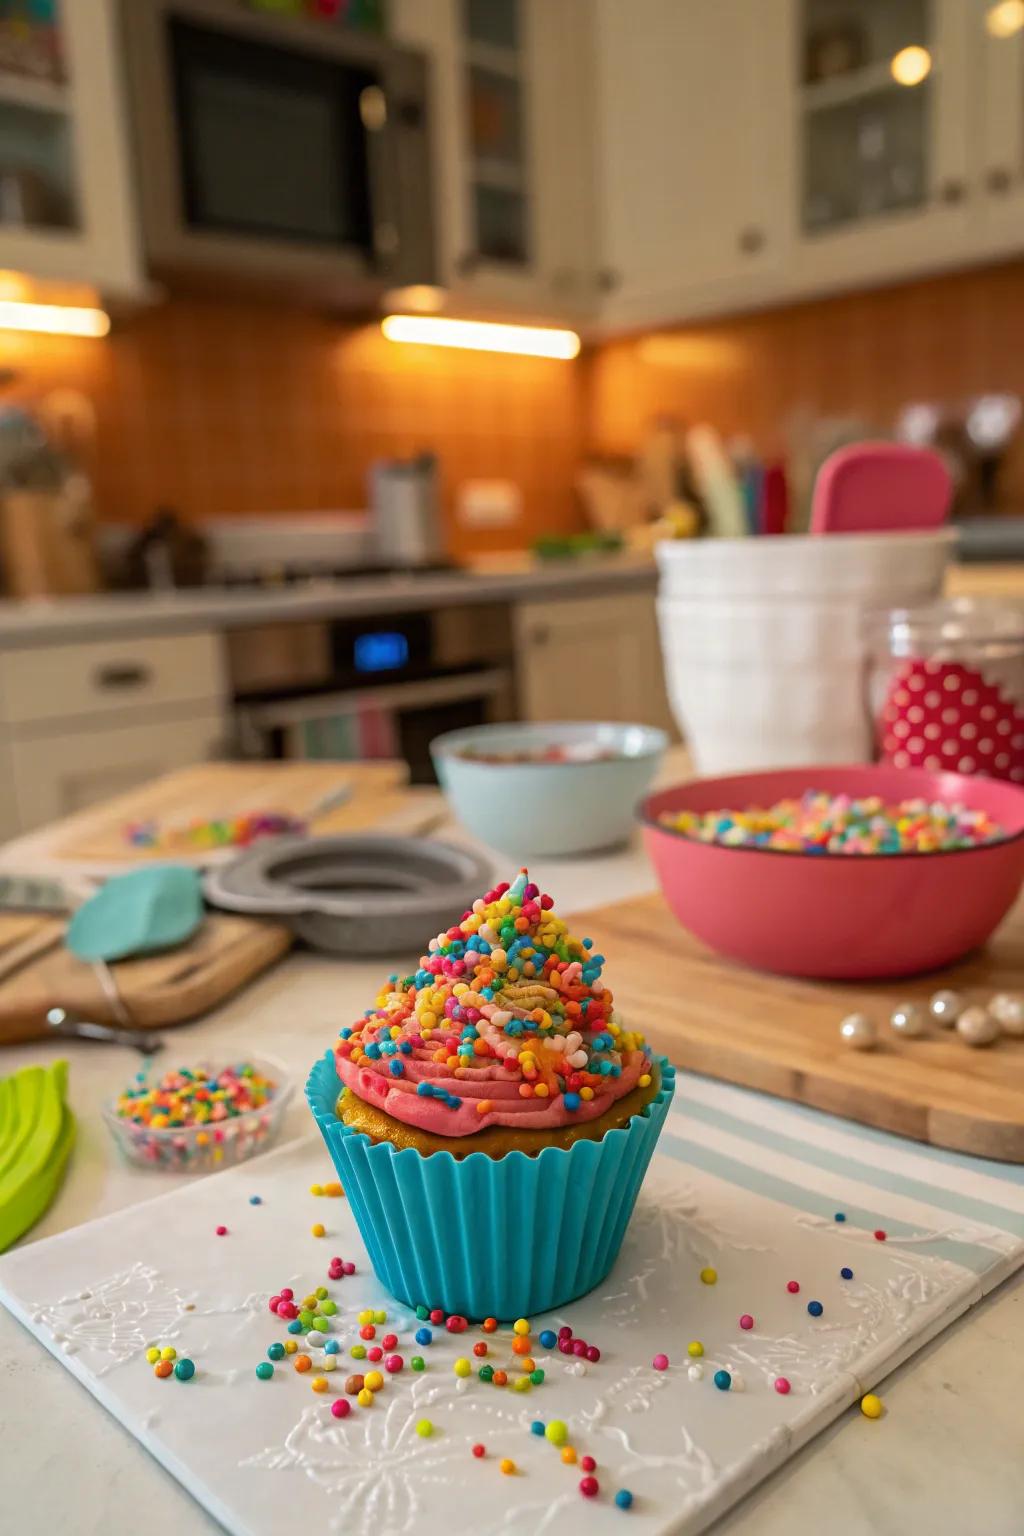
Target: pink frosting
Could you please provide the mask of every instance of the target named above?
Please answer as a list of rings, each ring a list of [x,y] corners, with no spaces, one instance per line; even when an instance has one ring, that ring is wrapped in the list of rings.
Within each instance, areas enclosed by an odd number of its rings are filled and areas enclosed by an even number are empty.
[[[459,1067],[457,1076],[447,1066],[434,1062],[424,1049],[420,1058],[415,1054],[403,1057],[404,1076],[392,1076],[384,1059],[355,1065],[343,1052],[335,1052],[340,1080],[360,1098],[406,1124],[435,1135],[457,1138],[472,1135],[491,1125],[525,1129],[554,1129],[598,1118],[637,1086],[639,1077],[651,1067],[645,1051],[630,1051],[622,1060],[620,1077],[604,1079],[608,1086],[596,1089],[592,1100],[583,1100],[575,1110],[566,1109],[562,1093],[543,1099],[519,1096],[520,1079],[493,1060],[478,1067]],[[417,1084],[427,1080],[437,1089],[462,1100],[454,1109],[443,1099],[418,1095]],[[492,1107],[483,1113],[477,1110],[479,1100],[489,1100]]]

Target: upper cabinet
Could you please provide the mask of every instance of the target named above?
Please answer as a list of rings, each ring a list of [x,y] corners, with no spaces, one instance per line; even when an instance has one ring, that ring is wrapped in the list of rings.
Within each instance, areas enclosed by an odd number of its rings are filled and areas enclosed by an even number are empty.
[[[109,295],[131,297],[141,292],[141,281],[130,187],[128,134],[123,114],[114,0],[11,0],[0,9],[0,269],[14,269],[35,278],[93,285]]]
[[[789,0],[790,32],[795,38],[795,141],[791,151],[797,171],[797,196],[792,210],[792,279],[799,291],[898,277],[963,259],[970,237],[973,170],[970,126],[982,34],[982,7],[973,0]]]
[[[785,0],[758,0],[756,26],[748,0],[596,0],[598,164],[601,242],[608,294],[602,316],[613,324],[640,325],[672,317],[684,293],[691,312],[738,303],[753,285],[771,285],[783,262],[786,231],[785,203],[792,175],[785,124],[790,103],[786,87],[789,48],[783,27]]]
[[[579,324],[606,331],[649,327],[1024,253],[1024,0],[389,0],[386,13],[393,38],[426,55],[438,276],[449,312]],[[3,0],[0,4],[0,268],[93,284],[111,295],[141,291],[116,0]],[[228,1],[189,0],[189,9],[221,15]],[[261,0],[260,10],[299,8],[299,0]],[[124,18],[157,0],[121,0]],[[152,156],[137,167],[153,193]],[[307,32],[322,41],[329,23],[322,16]]]
[[[598,187],[605,257],[616,285],[601,314],[611,328],[661,323],[905,277],[1024,251],[1024,4],[1019,0],[756,0],[632,0],[594,0],[597,52]]]
[[[547,316],[583,314],[596,306],[601,273],[594,235],[592,0],[405,0],[396,0],[391,12],[393,31],[401,40],[423,48],[431,58],[434,147],[442,281],[449,294],[449,307],[463,312],[501,310],[512,314]]]
[[[1006,0],[984,7],[984,30],[976,28],[976,39],[984,54],[978,76],[984,83],[984,92],[974,104],[980,119],[976,154],[977,190],[981,208],[982,238],[992,246],[993,254],[1016,254],[1024,247],[1024,3],[1020,0]]]

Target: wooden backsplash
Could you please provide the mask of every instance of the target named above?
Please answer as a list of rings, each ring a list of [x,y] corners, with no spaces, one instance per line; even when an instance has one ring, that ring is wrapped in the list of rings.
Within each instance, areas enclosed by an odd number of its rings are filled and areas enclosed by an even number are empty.
[[[509,478],[522,490],[524,514],[517,526],[472,534],[473,549],[521,545],[543,530],[568,531],[581,525],[572,480],[583,451],[632,451],[659,412],[710,422],[726,434],[745,433],[764,453],[780,453],[793,412],[860,416],[884,430],[907,400],[946,401],[993,388],[1024,392],[1024,261],[605,344],[574,364],[394,345],[373,326],[345,326],[320,316],[263,306],[180,298],[120,323],[104,343],[0,334],[0,367],[16,374],[0,398],[36,399],[66,389],[68,410],[85,400],[95,426],[89,458],[102,517],[139,523],[164,503],[191,517],[364,506],[366,470],[375,458],[433,448],[440,453],[448,510],[457,484],[469,478]],[[1024,447],[1018,440],[1005,468],[1003,498],[1024,507]],[[453,547],[470,537],[451,526]]]
[[[890,431],[900,406],[915,401],[950,403],[987,391],[1011,391],[1024,396],[1024,260],[945,276],[611,343],[600,349],[588,363],[587,416],[589,447],[602,452],[632,451],[654,415],[667,412],[689,422],[707,420],[726,435],[745,434],[766,454],[784,455],[789,425],[797,416],[860,417],[877,430]],[[1019,435],[1007,458],[1000,484],[1001,500],[1018,511],[1024,508],[1024,439]]]
[[[580,526],[571,484],[583,445],[583,401],[575,368],[564,363],[388,343],[375,325],[347,326],[317,315],[248,304],[178,299],[118,324],[105,342],[0,334],[0,369],[15,369],[16,379],[0,397],[36,401],[57,389],[74,391],[90,403],[96,431],[89,459],[102,518],[140,523],[163,503],[194,519],[222,514],[358,508],[366,505],[366,470],[374,459],[434,448],[440,453],[447,506],[458,483],[473,478],[514,480],[523,494],[523,520],[512,528],[472,533],[474,548],[521,545],[546,528]]]

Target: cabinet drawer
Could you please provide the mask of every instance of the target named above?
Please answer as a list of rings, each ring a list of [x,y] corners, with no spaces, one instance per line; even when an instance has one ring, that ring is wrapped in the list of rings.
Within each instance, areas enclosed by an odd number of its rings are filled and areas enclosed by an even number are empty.
[[[170,705],[222,699],[225,690],[220,639],[210,632],[191,635],[132,638],[13,651],[0,656],[0,719],[12,726],[147,711]]]
[[[219,709],[199,710],[165,722],[80,730],[13,740],[9,746],[8,757],[19,831],[25,832],[54,821],[154,779],[175,768],[188,766],[223,754],[225,723]]]

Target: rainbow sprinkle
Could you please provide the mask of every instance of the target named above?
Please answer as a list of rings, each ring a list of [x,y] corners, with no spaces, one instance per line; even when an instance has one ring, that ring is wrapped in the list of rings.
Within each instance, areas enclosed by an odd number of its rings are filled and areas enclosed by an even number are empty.
[[[554,912],[552,897],[542,894],[523,869],[513,884],[501,883],[475,902],[460,922],[432,940],[414,975],[392,976],[362,1021],[340,1031],[339,1053],[356,1065],[386,1071],[400,1083],[411,1060],[417,1065],[419,1081],[407,1090],[456,1110],[464,1100],[449,1086],[454,1079],[465,1082],[467,1093],[485,1092],[498,1064],[517,1082],[520,1097],[561,1102],[572,1115],[645,1053],[643,1035],[626,1029],[613,1017],[613,996],[602,980],[603,956],[593,953],[591,939],[575,939]],[[474,1098],[480,1116],[490,1113],[492,1102],[486,1096]],[[639,1085],[649,1085],[646,1068]]]
[[[860,799],[809,789],[799,798],[782,799],[769,807],[661,813],[661,825],[696,841],[734,847],[759,848],[807,854],[837,853],[856,855],[941,852],[975,847],[1000,840],[1006,833],[981,810],[972,810],[962,805],[911,799],[886,804],[878,795]]]
[[[155,1085],[148,1084],[142,1072],[137,1076],[135,1084],[122,1094],[113,1108],[119,1117],[154,1130],[196,1126],[227,1121],[264,1106],[274,1094],[276,1084],[247,1062],[225,1068],[214,1076],[201,1069],[181,1068],[165,1073]]]

